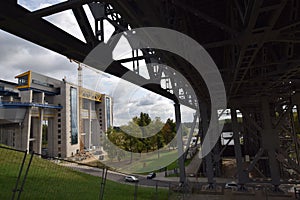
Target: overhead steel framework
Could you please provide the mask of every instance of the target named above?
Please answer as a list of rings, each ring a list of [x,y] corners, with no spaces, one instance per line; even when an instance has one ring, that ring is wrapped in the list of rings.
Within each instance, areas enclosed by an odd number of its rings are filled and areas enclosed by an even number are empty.
[[[90,0],[71,0],[60,3],[32,12],[19,5],[16,0],[0,1],[0,28],[8,32],[73,59],[82,62],[91,50],[98,44],[104,41],[104,19],[112,24],[116,30],[113,35],[134,28],[150,26],[167,28],[179,31],[191,37],[204,47],[209,53],[218,67],[225,84],[228,101],[228,106],[231,110],[234,150],[236,159],[239,189],[243,190],[245,184],[253,180],[253,171],[261,177],[270,177],[275,191],[285,179],[294,178],[299,179],[299,144],[299,121],[300,87],[299,83],[300,61],[300,2],[296,0],[223,0],[214,1],[208,0],[195,1],[191,0],[161,0],[157,1],[107,0],[100,1]],[[207,89],[200,75],[186,61],[169,53],[154,49],[142,49],[142,56],[133,50],[131,58],[114,61],[106,71],[121,78],[124,73],[129,73],[133,78],[128,81],[141,80],[147,82],[146,78],[141,75],[139,61],[144,60],[147,64],[147,70],[150,80],[157,82],[142,87],[180,103],[194,108],[200,107],[201,128],[207,129],[209,119],[216,116],[217,110],[210,110],[210,102]],[[86,42],[83,42],[45,20],[44,17],[61,12],[67,10],[72,10]],[[208,178],[209,188],[214,188],[214,177],[222,174],[221,163],[223,150],[217,144],[214,150],[206,156],[203,168],[204,172]],[[151,64],[157,63],[169,66],[182,74],[193,88],[195,95],[186,87],[187,83],[179,81],[177,74],[169,68]],[[94,32],[83,7],[87,3],[95,20],[95,32]],[[241,126],[237,123],[236,111],[241,110],[243,117]],[[132,71],[121,64],[131,62],[133,66]],[[242,135],[243,145],[239,144]],[[174,96],[178,93],[179,99]],[[200,101],[205,103],[199,106]],[[248,160],[243,157],[249,156]]]

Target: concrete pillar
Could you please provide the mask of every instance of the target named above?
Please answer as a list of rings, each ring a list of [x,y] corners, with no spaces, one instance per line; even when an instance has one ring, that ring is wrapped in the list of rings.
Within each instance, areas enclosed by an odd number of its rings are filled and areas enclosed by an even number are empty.
[[[234,148],[236,161],[238,178],[239,190],[244,190],[245,188],[244,186],[247,181],[248,178],[243,168],[242,152],[240,142],[240,136],[239,134],[237,116],[236,109],[231,109],[231,117],[233,134],[234,144]]]
[[[42,140],[43,126],[43,122],[44,110],[45,109],[41,108],[39,110],[39,118],[37,120],[37,124],[33,124],[37,126],[37,131],[38,131],[37,133],[35,143],[36,141],[36,149],[34,149],[35,152],[39,154],[43,153],[42,152]]]
[[[212,152],[210,152],[205,156],[204,161],[205,159],[205,167],[206,175],[208,180],[209,188],[214,188],[214,180],[213,167]],[[208,117],[207,108],[206,104],[202,103],[201,102],[200,109],[200,114],[202,127],[203,131],[201,139],[201,144],[203,141],[205,136],[206,137],[210,137],[210,135],[205,133],[207,133],[209,123],[208,122]],[[213,148],[208,147],[208,148],[212,149]]]
[[[29,143],[31,128],[31,108],[29,107],[26,112],[24,119],[21,126],[22,127],[21,132],[21,140],[19,144],[18,146],[17,144],[17,149],[24,150],[29,150]],[[21,98],[21,102],[25,103],[29,103],[32,102],[32,97],[33,95],[32,90],[29,90],[25,91],[20,91]]]
[[[39,117],[34,120],[35,123],[33,125],[34,135],[35,139],[34,144],[35,142],[34,147],[36,148],[32,149],[37,153],[40,154],[42,153],[41,148],[42,150],[42,136],[43,126],[44,110],[43,108],[39,108]],[[45,96],[43,92],[41,93],[39,93],[35,94],[35,101],[41,104],[44,104],[44,98]]]
[[[88,149],[91,149],[92,143],[91,144],[92,130],[92,101],[89,101],[88,114]]]
[[[28,90],[24,91],[20,91],[21,101],[22,102],[29,102],[27,103],[32,102],[33,93],[32,90]]]
[[[180,183],[184,185],[185,185],[186,181],[185,167],[184,162],[184,153],[183,146],[182,135],[181,118],[180,104],[179,103],[175,103],[174,105],[175,109],[175,118],[176,122],[177,138],[178,153],[179,159],[178,158],[179,163],[180,175]]]
[[[22,126],[21,141],[20,145],[18,149],[23,150],[29,150],[29,143],[31,127],[31,108],[29,108],[28,107],[27,112],[23,121]]]
[[[57,140],[54,139],[54,137],[58,137],[54,134],[54,119],[52,118],[48,118],[48,139],[47,137],[48,143],[48,150],[49,156],[53,157],[58,155],[54,154],[56,153],[55,148],[55,144],[53,143]]]
[[[263,121],[262,140],[262,144],[264,149],[268,152],[269,162],[269,166],[271,174],[271,179],[272,179],[271,183],[275,186],[275,190],[277,190],[279,185],[280,185],[280,175],[279,164],[277,160],[276,159],[276,151],[279,147],[279,137],[272,125],[271,116],[271,112],[275,112],[271,110],[270,111],[270,107],[269,102],[267,97],[263,97],[262,100],[262,111]]]

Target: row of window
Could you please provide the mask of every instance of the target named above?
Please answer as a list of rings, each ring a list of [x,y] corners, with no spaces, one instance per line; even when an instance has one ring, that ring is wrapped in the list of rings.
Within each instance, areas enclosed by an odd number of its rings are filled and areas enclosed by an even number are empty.
[[[55,85],[51,84],[39,81],[40,80],[34,80],[33,78],[32,83],[43,86],[53,88],[54,86]]]
[[[58,143],[58,150],[57,148],[58,152],[58,157],[61,157],[61,110],[58,110],[57,116],[58,116],[57,120],[58,130],[57,138],[58,140],[57,145]]]
[[[102,110],[100,107],[99,112],[99,121],[100,129],[102,129]]]

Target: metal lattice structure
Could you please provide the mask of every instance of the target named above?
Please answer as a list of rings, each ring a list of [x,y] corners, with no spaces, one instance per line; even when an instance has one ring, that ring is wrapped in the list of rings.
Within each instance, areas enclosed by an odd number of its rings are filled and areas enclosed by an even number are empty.
[[[235,153],[237,165],[238,181],[242,190],[244,184],[250,181],[249,174],[255,168],[262,176],[271,177],[271,183],[277,188],[283,178],[289,178],[284,169],[292,169],[296,174],[300,174],[299,163],[299,138],[295,130],[295,124],[300,122],[294,120],[293,110],[297,109],[298,117],[300,100],[299,91],[300,59],[299,61],[300,5],[299,0],[204,0],[200,1],[184,0],[137,1],[129,0],[118,1],[110,0],[97,1],[93,0],[70,0],[38,10],[32,12],[17,4],[17,0],[9,0],[0,2],[0,28],[6,31],[75,60],[82,62],[91,50],[98,44],[104,41],[104,19],[114,26],[115,30],[114,34],[134,28],[150,26],[167,28],[179,31],[193,38],[207,50],[218,67],[225,84],[228,101],[228,107],[231,111],[235,145]],[[142,60],[148,63],[147,70],[151,81],[157,83],[142,86],[146,89],[193,108],[199,107],[199,101],[205,102],[209,105],[208,92],[200,75],[185,61],[169,53],[151,49],[142,49],[143,56],[133,51],[132,58],[114,61],[106,71],[121,78],[124,73],[130,73],[134,80],[147,81],[140,73],[138,62]],[[71,9],[87,42],[83,42],[45,20],[44,17],[70,9]],[[213,188],[213,177],[221,172],[220,159],[223,151],[217,146],[206,158],[204,169],[209,183]],[[172,70],[159,65],[153,65],[149,63],[159,63],[172,67],[183,75],[195,91],[194,95],[186,86],[187,82],[182,82]],[[202,108],[200,114],[203,130],[207,128],[206,119],[215,114],[207,108]],[[95,33],[92,29],[84,9],[83,4],[88,4],[95,20]],[[243,115],[242,129],[237,125],[236,110],[240,110]],[[242,147],[245,154],[250,156],[250,160],[245,168],[243,161]],[[132,62],[133,70],[128,69],[121,64]],[[241,148],[238,134],[243,134],[244,144]],[[178,94],[179,100],[175,98],[174,94]]]

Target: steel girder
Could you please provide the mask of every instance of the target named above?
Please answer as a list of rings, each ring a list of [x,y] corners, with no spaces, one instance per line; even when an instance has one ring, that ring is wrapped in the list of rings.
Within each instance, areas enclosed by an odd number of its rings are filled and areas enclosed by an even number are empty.
[[[126,0],[122,1],[108,0],[101,1],[83,0],[73,0],[57,4],[50,7],[31,12],[18,5],[16,0],[0,2],[0,28],[39,45],[79,61],[83,61],[85,57],[99,42],[103,41],[103,27],[100,22],[106,19],[115,27],[116,33],[133,28],[147,26],[154,26],[170,28],[180,31],[192,37],[205,47],[217,64],[224,80],[229,100],[229,106],[242,110],[246,122],[245,125],[247,129],[255,130],[259,139],[264,125],[260,115],[260,95],[269,95],[267,104],[277,104],[279,98],[285,98],[290,95],[290,88],[297,93],[299,89],[299,53],[300,11],[299,1],[295,0],[268,1],[260,0],[251,1],[241,0],[235,0],[229,1],[225,0],[215,1],[208,0],[198,1],[189,0],[179,1],[164,0],[148,2]],[[131,58],[113,62],[106,72],[120,77],[126,73],[130,74],[128,81],[148,82],[139,73],[138,60],[144,60],[148,63],[158,62],[171,66],[185,76],[192,86],[198,98],[203,98],[209,102],[205,84],[200,81],[200,75],[194,72],[192,67],[166,53],[155,50],[147,49],[142,51],[143,55],[135,55]],[[173,71],[158,65],[148,65],[147,68],[150,78],[158,83],[162,81],[170,83],[168,87],[162,88],[160,84],[143,85],[144,88],[176,101],[173,94],[177,93],[181,96],[180,103],[193,107],[198,106],[198,101],[185,86],[184,82],[177,82],[177,78]],[[42,18],[68,9],[72,9],[86,41],[83,42],[53,25]],[[82,8],[83,4],[95,5],[100,2],[104,12],[97,17],[94,12],[95,20],[99,20],[100,24],[96,29],[96,33],[92,33],[85,14]],[[121,65],[125,62],[134,62],[135,64],[132,71]],[[288,159],[291,166],[290,157],[283,153],[279,153]],[[286,111],[282,111],[283,119],[287,117]],[[282,127],[286,128],[285,123],[279,122]],[[213,181],[212,174],[208,180]],[[255,169],[255,163],[250,166]],[[253,113],[257,116],[253,119]],[[257,149],[259,156],[261,151]],[[260,145],[260,141],[255,141]]]
[[[95,21],[99,20],[102,22],[106,19],[116,28],[115,34],[120,32],[129,30],[129,24],[124,21],[119,13],[115,11],[111,5],[87,0],[85,1],[72,0],[31,12],[17,4],[11,4],[8,2],[2,2],[0,7],[1,15],[0,27],[4,30],[39,45],[66,56],[68,58],[82,62],[91,50],[99,43],[103,40],[103,27],[96,27],[96,33],[93,33],[92,29],[82,5],[89,2],[92,13],[95,18]],[[178,79],[173,70],[157,65],[155,66],[150,64],[146,66],[151,80],[148,80],[135,71],[131,71],[122,65],[122,60],[113,62],[107,69],[106,72],[119,77],[126,73],[128,81],[134,83],[152,83],[143,85],[144,88],[187,106],[194,108],[198,106],[197,100],[196,96],[192,93],[190,88],[184,87],[189,84],[186,82],[176,82]],[[55,13],[64,11],[71,8],[85,38],[86,42],[83,42],[50,23],[42,18]],[[160,60],[160,57],[152,51],[152,55],[149,54],[148,50],[143,50],[144,60],[148,63],[152,62],[152,59]],[[100,18],[96,18],[97,12],[100,6],[104,6],[104,12]],[[170,83],[169,87],[162,87],[161,82],[166,80]],[[132,59],[133,64],[140,61],[133,56]],[[179,99],[176,98],[176,92]],[[165,76],[161,76],[164,72]],[[118,40],[114,42],[117,44]]]

